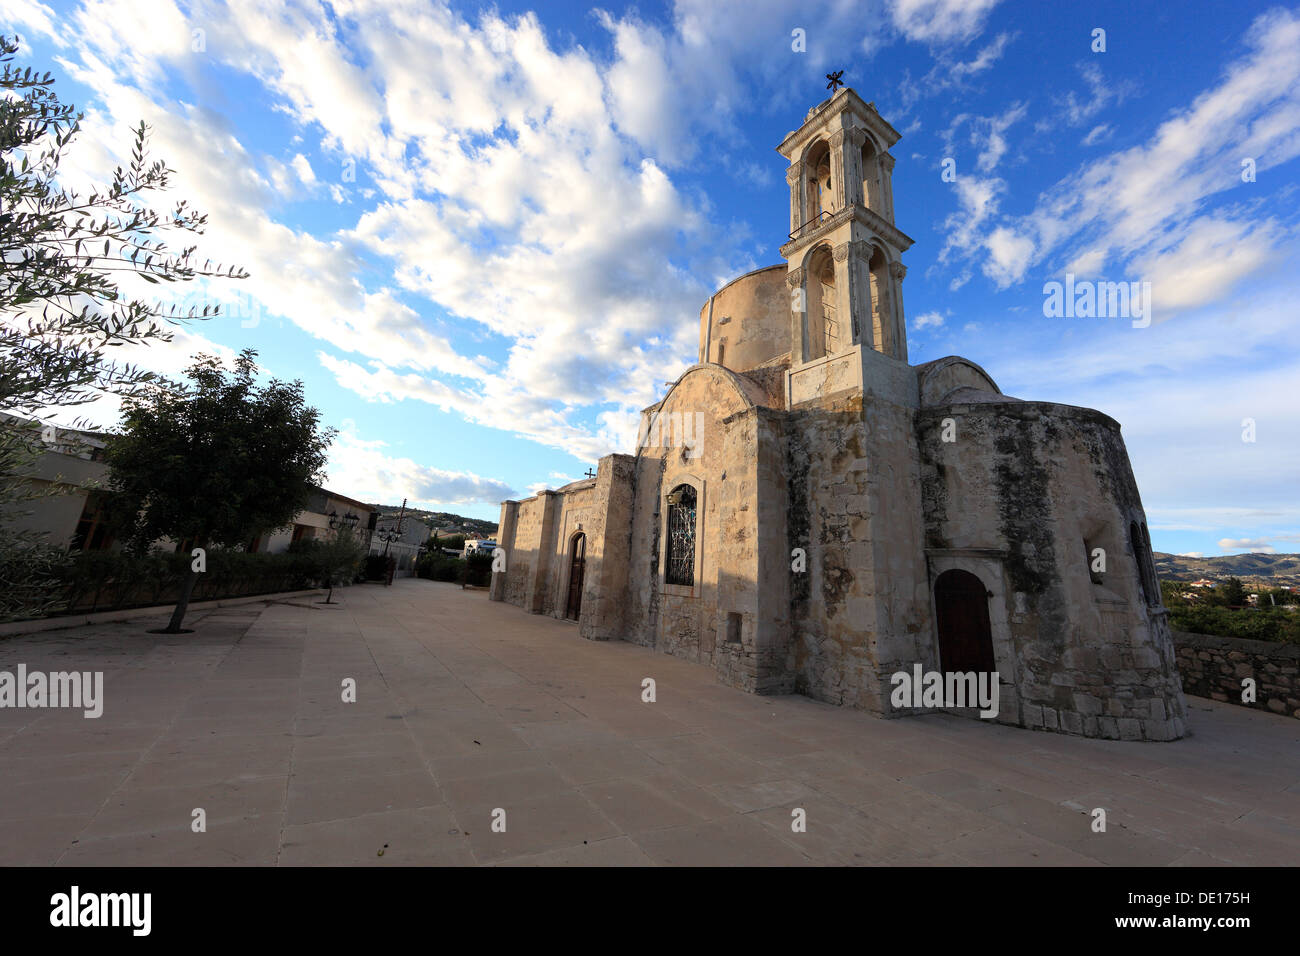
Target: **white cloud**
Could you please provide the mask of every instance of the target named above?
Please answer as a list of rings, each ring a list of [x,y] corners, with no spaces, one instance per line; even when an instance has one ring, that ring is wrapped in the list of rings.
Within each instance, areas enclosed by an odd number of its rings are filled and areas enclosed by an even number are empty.
[[[922,42],[967,42],[982,31],[985,18],[999,0],[892,0],[891,12],[894,25],[907,39]]]
[[[1093,146],[1110,139],[1113,133],[1112,127],[1108,124],[1099,124],[1089,131],[1089,132],[1081,141],[1081,145],[1085,147]]]
[[[917,316],[913,319],[913,327],[917,332],[927,328],[937,328],[943,325],[945,320],[944,315],[937,311],[930,311]]]
[[[1007,151],[1006,131],[1026,115],[1027,104],[1023,102],[1012,103],[1002,114],[991,116],[979,116],[963,113],[955,117],[945,135],[945,152],[955,156],[959,151],[954,144],[956,133],[964,125],[970,125],[968,141],[971,146],[978,148],[976,167],[980,172],[988,173],[998,164]]]
[[[69,44],[55,24],[56,14],[51,8],[35,0],[6,0],[2,19],[14,29],[24,27],[48,39],[58,47],[63,48]],[[20,44],[19,57],[30,55],[30,50]]]
[[[1204,216],[1169,234],[1165,248],[1133,261],[1133,276],[1151,282],[1155,321],[1188,307],[1219,300],[1241,279],[1280,259],[1279,243],[1282,239],[1282,230],[1271,220],[1238,219],[1234,220]]]
[[[298,153],[294,157],[291,164],[299,179],[305,186],[310,187],[316,184],[317,178],[308,159],[302,153]]]
[[[1234,539],[1224,538],[1217,542],[1218,547],[1226,551],[1233,551],[1255,553],[1274,554],[1278,552],[1268,541],[1260,539]]]
[[[893,123],[906,138],[916,132],[922,123],[918,117],[905,127],[900,127],[914,106],[922,100],[944,93],[952,96],[969,88],[974,79],[988,71],[1003,55],[1007,47],[1019,34],[1003,32],[999,34],[977,52],[973,59],[964,62],[952,52],[952,48],[942,47],[937,50],[935,64],[918,80],[912,76],[910,70],[904,69],[896,94],[899,106],[898,112],[892,118]]]
[[[1035,250],[1033,241],[1026,236],[1018,235],[1012,230],[1005,227],[998,227],[991,232],[984,243],[989,254],[989,260],[985,266],[986,273],[1000,285],[1006,285],[1023,274],[1033,258]]]
[[[1113,102],[1118,106],[1129,93],[1131,88],[1126,84],[1112,86],[1106,82],[1104,73],[1098,63],[1087,61],[1079,66],[1079,71],[1083,77],[1088,88],[1086,98],[1081,98],[1076,92],[1072,91],[1056,101],[1057,114],[1070,126],[1080,126],[1092,119],[1103,109]]]
[[[480,476],[471,472],[450,471],[421,465],[409,458],[386,456],[382,450],[386,445],[380,441],[365,441],[350,429],[341,430],[329,452],[326,484],[330,489],[360,500],[387,503],[408,497],[412,506],[437,511],[444,507],[483,504],[494,505],[515,495],[514,490],[505,482]]]

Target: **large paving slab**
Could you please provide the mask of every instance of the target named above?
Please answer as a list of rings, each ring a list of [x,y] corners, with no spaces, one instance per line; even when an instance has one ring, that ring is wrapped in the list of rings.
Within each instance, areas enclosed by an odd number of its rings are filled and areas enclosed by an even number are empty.
[[[105,706],[98,720],[70,710],[0,709],[0,864],[11,865],[825,865],[1280,865],[1300,863],[1300,720],[1191,698],[1192,737],[1169,744],[1085,740],[943,715],[886,720],[797,697],[759,698],[717,685],[708,669],[629,644],[585,642],[572,624],[528,614],[454,585],[407,580],[343,589],[329,608],[308,598],[196,612],[185,636],[149,635],[166,617],[40,633],[0,641],[0,670],[104,672]],[[645,677],[656,681],[656,702],[641,701]],[[1105,833],[1091,829],[1096,807],[1108,814]],[[342,700],[346,680],[356,681],[356,702]],[[206,832],[190,825],[201,808]]]

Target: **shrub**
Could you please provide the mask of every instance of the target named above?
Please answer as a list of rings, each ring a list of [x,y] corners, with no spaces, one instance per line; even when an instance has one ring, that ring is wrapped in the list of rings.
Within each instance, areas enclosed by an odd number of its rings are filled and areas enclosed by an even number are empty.
[[[421,556],[416,569],[417,576],[431,580],[449,582],[457,582],[461,580],[462,570],[465,562],[457,558],[453,558],[438,551],[430,551]]]
[[[70,557],[62,549],[0,529],[0,621],[20,620],[57,613],[67,604],[63,592]]]
[[[69,553],[51,590],[68,611],[85,612],[164,604],[176,601],[194,560],[189,553],[93,551]],[[297,548],[285,553],[250,553],[234,550],[210,549],[206,552],[206,572],[200,575],[193,594],[194,600],[207,600],[328,586],[331,569],[337,568],[338,556],[331,549],[323,548]]]
[[[462,563],[464,567],[461,572],[460,583],[484,588],[490,584],[493,560],[491,553],[471,552]]]
[[[1234,610],[1227,607],[1195,605],[1171,607],[1169,611],[1170,626],[1176,630],[1210,635],[1289,643],[1300,643],[1300,613],[1272,607],[1267,608]]]

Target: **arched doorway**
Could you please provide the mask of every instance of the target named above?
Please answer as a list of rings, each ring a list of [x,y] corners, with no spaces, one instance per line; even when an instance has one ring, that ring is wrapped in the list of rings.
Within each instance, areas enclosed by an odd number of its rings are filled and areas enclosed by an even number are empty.
[[[579,620],[585,568],[585,534],[580,532],[573,536],[570,547],[571,561],[568,592],[565,615],[566,619]]]
[[[946,672],[992,672],[996,670],[992,641],[987,589],[977,576],[964,570],[952,569],[942,573],[934,584],[941,671]]]

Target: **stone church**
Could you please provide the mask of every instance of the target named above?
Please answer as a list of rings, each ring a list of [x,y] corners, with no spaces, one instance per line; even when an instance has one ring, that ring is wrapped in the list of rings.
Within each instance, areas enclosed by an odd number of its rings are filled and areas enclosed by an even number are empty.
[[[499,536],[507,567],[493,576],[490,597],[573,622],[586,639],[631,641],[712,668],[720,682],[756,694],[794,693],[891,717],[920,711],[891,701],[891,675],[914,672],[997,672],[1000,723],[1111,739],[1172,740],[1185,735],[1185,705],[1139,494],[1117,422],[1095,410],[1005,396],[981,366],[955,355],[915,366],[908,363],[902,294],[910,238],[895,224],[891,179],[899,132],[847,87],[812,109],[777,149],[788,161],[790,233],[780,263],[736,278],[712,295],[701,309],[698,359],[643,416],[637,452],[601,458],[595,476],[502,505]]]

